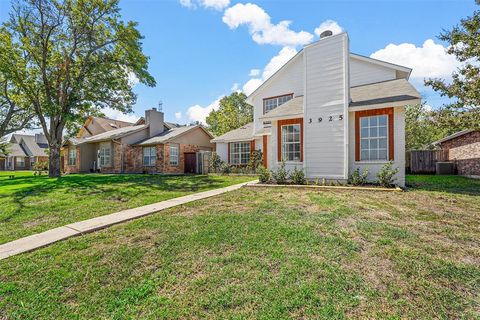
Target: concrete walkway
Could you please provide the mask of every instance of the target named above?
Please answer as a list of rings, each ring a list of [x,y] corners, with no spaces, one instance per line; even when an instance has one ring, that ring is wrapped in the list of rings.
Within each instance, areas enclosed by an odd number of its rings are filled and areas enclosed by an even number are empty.
[[[222,188],[197,193],[176,198],[136,208],[126,210],[115,213],[94,218],[70,224],[26,237],[22,238],[0,245],[0,260],[25,252],[31,251],[71,237],[80,235],[102,229],[117,224],[128,221],[148,215],[173,207],[194,201],[214,196],[238,189],[251,182],[247,182]]]

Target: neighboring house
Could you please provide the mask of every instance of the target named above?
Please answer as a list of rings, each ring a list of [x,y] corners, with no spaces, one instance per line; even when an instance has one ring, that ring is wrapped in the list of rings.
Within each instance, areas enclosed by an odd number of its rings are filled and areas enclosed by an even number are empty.
[[[145,117],[136,122],[127,124],[123,123],[117,129],[110,129],[110,123],[115,125],[114,120],[97,118],[88,119],[83,127],[88,129],[81,129],[77,137],[68,139],[64,144],[64,171],[68,173],[86,172],[123,173],[195,173],[200,171],[202,159],[201,154],[206,151],[213,151],[214,145],[209,141],[214,137],[200,125],[190,126],[182,126],[164,121],[164,114],[154,108],[145,112]],[[107,124],[96,131],[90,130],[94,123],[102,123]]]
[[[461,131],[446,137],[438,141],[434,142],[434,145],[438,146],[442,149],[448,151],[448,160],[454,162],[457,171],[459,175],[472,176],[480,176],[480,130],[469,129]]]
[[[287,169],[302,168],[309,179],[321,178],[344,181],[355,168],[370,169],[369,179],[374,180],[382,165],[391,160],[400,170],[397,176],[397,184],[404,186],[405,150],[405,106],[420,103],[420,95],[408,81],[411,72],[409,68],[350,53],[348,34],[343,33],[333,36],[327,36],[305,47],[247,98],[247,102],[254,106],[254,122],[211,140],[216,144],[216,151],[222,159],[233,165],[246,165],[253,149],[262,150],[264,157],[264,166],[274,170],[282,160],[286,162]]]
[[[31,170],[36,162],[48,162],[48,142],[43,134],[28,135],[20,134],[12,134],[7,147],[7,154],[3,155],[0,155],[0,170]]]

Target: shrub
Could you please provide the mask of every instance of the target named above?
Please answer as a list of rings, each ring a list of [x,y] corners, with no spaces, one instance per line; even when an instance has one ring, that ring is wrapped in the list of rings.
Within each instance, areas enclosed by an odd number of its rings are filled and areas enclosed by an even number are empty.
[[[251,173],[255,173],[260,166],[262,165],[263,159],[263,153],[259,150],[255,150],[251,153],[250,158],[247,167],[247,168]]]
[[[271,182],[271,173],[269,170],[262,166],[260,166],[257,170],[257,172],[259,176],[259,182],[262,183],[267,183]]]
[[[220,169],[221,173],[227,175],[231,173],[232,173],[232,167],[227,163],[222,162],[221,168]]]
[[[276,170],[272,172],[273,179],[274,179],[276,183],[281,185],[287,183],[288,173],[288,172],[285,168],[285,162],[281,161],[283,162],[278,166]]]
[[[380,171],[377,174],[378,182],[381,186],[386,187],[392,187],[393,184],[394,186],[395,178],[395,174],[399,173],[399,168],[393,168],[393,164],[392,160],[381,167]]]
[[[209,165],[209,171],[216,173],[219,173],[221,170],[223,163],[224,163],[216,152],[212,152]]]
[[[43,171],[48,171],[48,162],[44,161],[43,162],[39,161],[41,162],[35,162],[32,167],[33,171],[34,171],[34,175],[41,175]]]
[[[294,169],[290,175],[290,178],[295,185],[302,185],[306,184],[306,181],[305,174],[303,170],[304,169],[297,169],[297,167],[294,167]]]
[[[356,168],[352,173],[349,178],[349,183],[355,186],[367,184],[367,179],[369,172],[368,168],[366,169],[362,172],[360,172],[360,168]]]

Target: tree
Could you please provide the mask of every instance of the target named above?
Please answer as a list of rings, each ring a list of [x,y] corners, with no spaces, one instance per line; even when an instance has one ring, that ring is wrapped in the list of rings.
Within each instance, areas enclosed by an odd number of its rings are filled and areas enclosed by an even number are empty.
[[[148,58],[142,52],[141,35],[137,29],[137,22],[122,22],[117,0],[16,0],[8,22],[4,24],[0,45],[8,54],[9,67],[6,76],[27,100],[34,110],[49,144],[49,177],[60,177],[60,152],[65,126],[107,106],[125,112],[129,112],[136,99],[129,78],[135,76],[140,82],[149,86],[155,86],[155,79],[147,72]]]
[[[442,41],[448,42],[449,46],[447,50],[448,54],[452,54],[463,64],[457,71],[453,72],[451,84],[443,79],[429,79],[425,81],[425,84],[431,87],[442,95],[454,99],[454,102],[446,106],[448,115],[452,115],[452,119],[457,118],[462,120],[460,127],[480,128],[480,11],[475,11],[472,16],[461,20],[459,25],[455,26],[452,30],[443,32],[439,37]]]
[[[243,93],[235,92],[230,95],[223,97],[220,101],[218,110],[212,110],[206,119],[206,122],[210,131],[216,136],[222,135],[227,132],[238,128],[248,123],[253,121],[253,107],[245,102],[247,96]]]
[[[428,110],[424,104],[419,104],[417,105],[407,106],[405,110],[405,125],[406,147],[406,151],[415,150],[422,150],[429,147],[429,146],[438,136],[432,121],[432,112]]]

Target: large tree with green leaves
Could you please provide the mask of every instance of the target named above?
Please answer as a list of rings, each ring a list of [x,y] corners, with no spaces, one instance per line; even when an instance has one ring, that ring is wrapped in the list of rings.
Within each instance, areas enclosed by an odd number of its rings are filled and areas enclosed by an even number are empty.
[[[209,129],[216,137],[227,132],[238,128],[248,123],[253,121],[253,107],[246,102],[246,94],[239,92],[235,92],[230,95],[223,97],[220,101],[218,110],[211,111],[206,120]]]
[[[151,86],[155,85],[154,78],[147,72],[148,58],[142,52],[141,35],[137,29],[137,23],[122,21],[118,4],[119,0],[15,0],[9,20],[1,28],[0,45],[10,63],[5,75],[21,93],[32,107],[42,127],[49,144],[49,176],[54,177],[60,176],[60,151],[65,127],[69,123],[78,121],[96,110],[108,107],[125,112],[129,112],[136,99],[130,79],[135,76],[141,83]]]
[[[445,116],[452,116],[451,125],[455,126],[454,130],[460,130],[466,128],[480,128],[480,11],[478,10],[471,16],[461,20],[459,25],[455,26],[452,30],[443,32],[438,38],[449,43],[447,52],[454,55],[459,61],[463,63],[461,67],[452,74],[452,81],[448,82],[444,79],[428,79],[425,83],[443,96],[454,99],[454,102],[446,106]],[[456,122],[455,118],[462,120]]]

